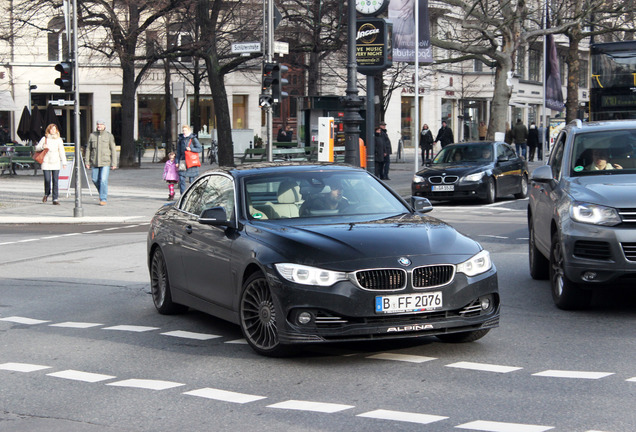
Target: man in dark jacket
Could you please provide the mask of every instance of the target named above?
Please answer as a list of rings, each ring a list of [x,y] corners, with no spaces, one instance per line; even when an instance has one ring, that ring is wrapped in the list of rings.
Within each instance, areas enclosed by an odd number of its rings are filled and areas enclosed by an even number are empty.
[[[528,134],[527,143],[529,152],[528,157],[528,161],[533,161],[535,154],[537,148],[539,144],[539,132],[535,122],[532,122],[529,129]]]
[[[390,180],[389,176],[390,162],[390,156],[392,153],[392,148],[391,143],[386,130],[386,124],[383,120],[379,125],[379,129],[380,135],[376,137],[376,156],[379,141],[381,143],[382,153],[382,158],[383,162],[381,171],[378,174],[382,180]]]
[[[452,130],[448,127],[446,121],[442,121],[442,126],[439,130],[434,142],[440,142],[441,147],[444,148],[445,146],[454,142],[454,138]]]
[[[521,157],[526,158],[527,148],[526,142],[528,135],[528,131],[527,127],[523,123],[520,117],[512,130],[513,138],[518,156],[523,156]]]

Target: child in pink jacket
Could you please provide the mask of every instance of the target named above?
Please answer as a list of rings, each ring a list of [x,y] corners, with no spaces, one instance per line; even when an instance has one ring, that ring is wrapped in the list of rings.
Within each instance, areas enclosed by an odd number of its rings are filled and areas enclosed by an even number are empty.
[[[173,200],[175,192],[174,191],[174,186],[179,180],[178,170],[177,166],[175,162],[175,156],[176,156],[174,152],[170,152],[168,155],[168,159],[165,164],[164,168],[163,179],[168,183],[169,189],[169,195],[168,200]]]

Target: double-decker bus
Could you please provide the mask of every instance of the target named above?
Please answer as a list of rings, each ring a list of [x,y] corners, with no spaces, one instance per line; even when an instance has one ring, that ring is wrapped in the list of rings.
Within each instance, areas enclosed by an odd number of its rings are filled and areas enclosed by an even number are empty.
[[[591,79],[589,108],[591,120],[636,119],[636,41],[591,44],[590,49]]]

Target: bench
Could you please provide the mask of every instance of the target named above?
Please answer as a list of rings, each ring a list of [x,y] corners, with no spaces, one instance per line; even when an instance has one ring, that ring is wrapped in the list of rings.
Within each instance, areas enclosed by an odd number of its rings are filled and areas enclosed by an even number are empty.
[[[316,155],[316,147],[309,146],[307,147],[281,148],[277,148],[272,150],[273,156],[274,161],[279,161],[283,160],[288,161],[310,161],[315,159]]]
[[[4,174],[4,170],[8,170],[10,175],[16,175],[16,165],[32,165],[34,170],[34,175],[37,175],[39,164],[34,161],[32,157],[34,146],[26,146],[12,145],[10,146],[0,146],[0,153],[4,154],[0,158],[0,174]]]
[[[239,154],[235,155],[235,159],[239,159],[241,163],[252,162],[259,162],[267,159],[267,153],[265,148],[246,148],[243,154]]]

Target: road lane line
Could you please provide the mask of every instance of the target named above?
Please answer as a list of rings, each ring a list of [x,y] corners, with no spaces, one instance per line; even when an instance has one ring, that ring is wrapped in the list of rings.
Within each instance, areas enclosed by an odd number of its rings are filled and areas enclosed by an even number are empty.
[[[481,371],[493,372],[502,373],[507,373],[523,369],[522,367],[515,367],[499,365],[482,363],[468,362],[462,361],[464,362],[458,362],[446,365],[446,367],[449,367],[465,369]]]
[[[557,370],[548,370],[533,374],[533,376],[537,376],[559,378],[587,379],[599,379],[615,374],[608,372],[593,372],[579,371]]]
[[[414,363],[422,363],[434,360],[437,358],[423,356],[402,354],[396,353],[380,353],[366,357],[372,359],[386,360],[395,361],[409,362]]]
[[[218,335],[198,333],[178,330],[169,332],[161,333],[163,335],[175,337],[191,339],[200,340],[208,340],[223,337]]]
[[[154,390],[163,390],[177,387],[186,385],[181,383],[160,380],[138,379],[126,379],[128,380],[117,381],[112,383],[108,383],[105,385],[112,386],[147,389]]]
[[[155,330],[157,330],[160,328],[154,327],[139,326],[131,325],[116,325],[118,326],[106,327],[102,329],[105,330],[111,330],[124,331],[139,332],[143,332]]]
[[[63,371],[46,374],[49,376],[71,380],[93,383],[107,380],[116,378],[115,376],[93,373],[86,372],[74,370],[67,370]]]
[[[541,432],[553,429],[555,428],[551,426],[524,424],[487,421],[479,420],[456,426],[456,428],[492,432]]]
[[[262,396],[240,393],[234,392],[211,388],[203,388],[186,392],[182,394],[217,400],[227,402],[243,404],[253,402],[259,400],[266,399],[266,397]]]
[[[0,370],[3,370],[19,372],[30,372],[52,368],[49,366],[37,365],[33,364],[23,363],[5,363],[0,365]]]
[[[30,325],[35,325],[50,322],[49,320],[43,320],[33,319],[24,317],[14,316],[10,316],[12,317],[0,318],[0,321],[14,322],[15,323]]]
[[[355,408],[351,405],[347,405],[330,403],[315,402],[309,401],[290,400],[266,406],[270,408],[305,411],[328,413],[333,413]]]
[[[64,322],[53,324],[48,325],[52,327],[74,328],[83,329],[100,326],[103,326],[104,324],[95,323],[81,322],[72,322],[68,321],[70,322]]]
[[[448,417],[434,415],[415,413],[386,410],[380,409],[357,415],[357,417],[361,417],[385,420],[390,420],[414,423],[423,424],[428,424],[447,419]]]

